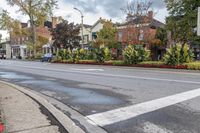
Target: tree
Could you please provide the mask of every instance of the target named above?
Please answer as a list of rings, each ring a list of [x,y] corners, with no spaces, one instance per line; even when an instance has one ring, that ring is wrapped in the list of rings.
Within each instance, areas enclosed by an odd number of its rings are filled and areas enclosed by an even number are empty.
[[[193,30],[196,28],[197,24],[197,11],[199,4],[200,6],[200,1],[198,0],[165,0],[166,6],[167,4],[167,9],[169,12],[169,16],[167,19],[167,27],[172,33],[172,39],[176,42],[178,42],[182,44],[182,45],[186,43],[192,41],[194,41],[199,38],[196,36],[196,32]]]
[[[137,1],[131,0],[133,1],[128,2],[126,7],[121,8],[122,12],[126,14],[127,16],[126,20],[127,22],[127,30],[128,34],[127,35],[128,41],[132,41],[130,39],[130,33],[129,33],[133,27],[132,25],[135,24],[137,24],[136,32],[135,33],[137,37],[137,40],[140,44],[141,29],[144,23],[148,23],[146,22],[149,21],[148,14],[152,5],[152,1],[150,0]]]
[[[81,37],[79,35],[80,29],[78,25],[74,25],[74,23],[69,23],[68,21],[64,20],[62,21],[64,22],[59,23],[56,28],[52,30],[52,34],[54,42],[53,45],[59,48],[63,48],[68,49],[69,47],[72,51],[73,48],[80,47],[80,46],[79,42],[80,44]]]
[[[152,59],[154,60],[158,60],[158,59],[161,55],[158,53],[159,49],[165,49],[167,45],[168,40],[167,35],[167,30],[164,28],[158,28],[156,32],[155,40],[154,38],[151,42],[151,47]]]
[[[37,53],[40,52],[38,53],[42,53],[42,47],[49,42],[48,38],[41,36],[36,37],[38,38],[37,41],[36,45],[37,43],[36,48]]]
[[[5,30],[9,30],[7,31],[11,32],[16,35],[22,35],[27,34],[26,30],[22,29],[21,25],[19,21],[14,19],[10,17],[9,13],[5,10],[1,10],[0,13],[0,29]]]
[[[44,21],[52,14],[52,10],[56,7],[57,1],[55,0],[5,0],[7,1],[9,5],[14,6],[20,7],[19,8],[18,12],[21,12],[23,16],[24,15],[25,15],[29,17],[29,21],[31,26],[31,38],[32,38],[31,42],[34,46],[34,56],[36,53],[36,45],[35,47],[37,40],[36,27],[39,25],[43,24]],[[8,22],[5,23],[7,26],[4,27],[10,28],[12,24],[10,24],[9,20],[13,20],[8,16],[5,17],[8,17]],[[3,15],[8,15],[7,13],[3,12]]]
[[[110,21],[105,21],[103,25],[103,27],[97,34],[98,37],[96,41],[98,41],[100,44],[101,45],[108,47],[110,47],[116,44],[116,40],[115,38],[117,30],[113,23]]]
[[[1,10],[0,17],[0,29],[6,30],[10,30],[13,29],[14,25],[12,24],[14,24],[14,20],[10,17],[8,12],[5,10]]]
[[[130,17],[134,19],[135,18],[137,18],[141,16],[146,16],[152,5],[152,1],[150,0],[146,0],[138,2],[140,1],[135,1],[131,0],[133,1],[128,2],[126,7],[120,9],[125,13],[127,14],[125,15],[130,15],[127,17]]]
[[[165,44],[166,46],[168,41],[167,36],[167,30],[164,28],[158,28],[156,32],[156,34],[155,38],[159,40],[160,40],[160,45],[164,46]]]

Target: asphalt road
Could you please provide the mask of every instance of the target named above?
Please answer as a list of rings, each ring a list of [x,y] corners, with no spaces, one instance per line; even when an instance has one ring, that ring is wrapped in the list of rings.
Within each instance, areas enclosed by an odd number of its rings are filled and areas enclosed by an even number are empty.
[[[55,64],[36,62],[17,61],[7,60],[0,60],[0,79],[15,83],[41,93],[60,102],[78,112],[85,118],[91,120],[90,122],[86,121],[84,122],[89,124],[92,122],[103,128],[108,132],[119,133],[196,133],[200,133],[200,72],[190,71],[162,69],[149,69],[139,68],[119,67],[84,65],[73,65]],[[72,116],[75,121],[87,131],[87,129],[82,122],[78,122],[80,118],[75,118],[72,113],[65,110],[65,114]]]

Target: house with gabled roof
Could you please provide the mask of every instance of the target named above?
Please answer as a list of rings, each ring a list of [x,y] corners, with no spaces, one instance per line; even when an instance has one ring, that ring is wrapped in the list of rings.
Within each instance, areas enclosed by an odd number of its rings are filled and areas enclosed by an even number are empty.
[[[98,32],[102,29],[103,29],[104,22],[107,20],[101,18],[95,22],[91,28],[91,36],[92,40],[95,40],[97,37],[97,32]]]
[[[131,18],[131,16],[129,16],[127,17],[127,21],[126,23],[118,24],[117,27],[118,31],[117,33],[117,37],[118,43],[119,41],[122,45],[135,44],[140,44],[142,43],[147,45],[149,44],[151,40],[155,39],[157,29],[159,28],[163,28],[165,25],[165,24],[159,21],[154,18],[153,17],[153,12],[151,11],[149,11],[147,16],[143,16],[135,18]]]
[[[91,25],[83,24],[83,45],[84,47],[88,47],[89,45],[90,40],[91,42],[91,35],[90,37],[91,32],[91,28],[92,26]],[[79,36],[82,36],[82,32],[81,25],[80,26],[80,31]]]
[[[97,20],[93,25],[89,25],[85,24],[83,26],[83,33],[84,43],[84,47],[88,47],[90,43],[90,42],[94,41],[97,37],[97,33],[102,29],[105,21],[106,20],[101,18]],[[80,27],[80,31],[79,35],[82,36],[82,30]]]
[[[153,17],[153,11],[149,11],[147,15],[145,16],[134,17],[130,15],[127,16],[127,22],[119,24],[117,24],[117,27],[118,31],[116,36],[117,40],[122,46],[122,48],[125,48],[128,44],[134,45],[146,47],[146,48],[151,49],[151,45],[152,43],[156,38],[157,29],[160,28],[164,28],[165,26],[165,24],[157,20]],[[152,55],[152,57],[159,58],[163,56],[165,52],[166,48],[162,47],[159,49],[158,50],[156,56]]]

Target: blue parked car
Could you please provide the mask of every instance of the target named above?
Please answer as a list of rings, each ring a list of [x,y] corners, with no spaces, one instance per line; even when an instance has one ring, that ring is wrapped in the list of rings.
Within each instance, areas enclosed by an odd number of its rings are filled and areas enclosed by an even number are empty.
[[[52,58],[53,58],[53,54],[51,53],[47,53],[42,57],[41,61],[44,62],[51,62]]]

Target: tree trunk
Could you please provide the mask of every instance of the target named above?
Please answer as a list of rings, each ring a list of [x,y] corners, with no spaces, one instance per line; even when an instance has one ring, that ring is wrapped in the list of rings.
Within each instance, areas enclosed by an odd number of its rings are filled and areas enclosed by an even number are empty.
[[[32,37],[33,51],[34,52],[33,55],[35,56],[37,52],[36,49],[37,36],[36,35],[36,27],[33,20],[31,19],[30,18],[31,30]]]
[[[33,37],[32,35],[33,39],[33,43],[34,55],[35,56],[37,52],[36,49],[36,38],[37,40],[36,35],[36,28],[34,24],[32,26],[32,30],[33,34],[32,32]]]

